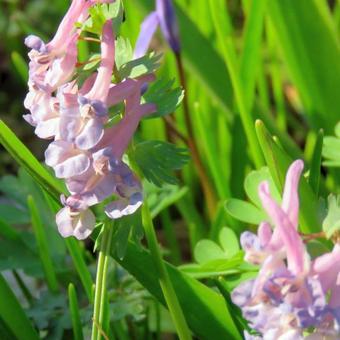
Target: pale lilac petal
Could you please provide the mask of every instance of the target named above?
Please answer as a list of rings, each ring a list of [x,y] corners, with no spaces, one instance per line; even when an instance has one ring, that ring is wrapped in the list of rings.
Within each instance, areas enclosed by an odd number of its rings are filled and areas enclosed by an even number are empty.
[[[320,256],[313,261],[312,270],[314,274],[318,275],[320,281],[321,281],[324,291],[326,292],[337,284],[338,276],[340,272],[340,245],[336,244],[334,247],[332,252]],[[340,286],[340,281],[338,283]],[[340,299],[339,302],[340,305]]]
[[[285,184],[282,201],[282,208],[288,215],[292,225],[297,229],[298,222],[299,204],[298,187],[299,181],[304,165],[302,160],[295,160],[290,166],[287,173],[286,177]]]
[[[270,224],[266,222],[262,222],[259,227],[258,230],[258,235],[260,243],[263,248],[267,246],[270,242],[272,237],[272,230]]]
[[[33,35],[30,35],[26,37],[24,42],[26,46],[37,51],[41,53],[45,53],[46,51],[46,46],[42,39],[37,36]]]
[[[111,81],[115,55],[115,42],[114,44],[115,37],[113,31],[112,25],[112,21],[108,20],[103,27],[101,49],[101,63],[98,69],[98,74],[91,90],[87,93],[87,98],[94,100],[99,100],[105,103],[110,87]]]
[[[295,228],[292,224],[288,216],[269,194],[269,184],[265,182],[260,184],[259,189],[259,196],[261,200],[262,204],[268,215],[271,219],[273,223],[278,229],[279,234],[282,238],[282,240],[285,245],[287,254],[288,264],[288,268],[295,274],[301,273],[305,271],[306,259],[306,253],[305,248],[301,239],[298,233]]]
[[[79,150],[73,149],[71,144],[64,141],[56,141],[51,143],[48,147],[45,152],[45,160],[46,164],[54,168],[57,178],[66,178],[79,175],[86,172],[90,165],[90,160],[88,156],[84,153],[79,152]]]
[[[129,200],[127,199],[123,199],[117,200],[109,204],[105,207],[105,212],[109,217],[113,219],[117,219],[127,215],[130,215],[136,212],[143,202],[143,197],[141,193],[136,193],[136,194],[132,196]]]
[[[36,127],[35,132],[38,137],[44,139],[49,139],[59,134],[59,119],[58,117],[47,120],[39,122]]]
[[[61,85],[68,81],[74,72],[77,60],[77,46],[78,34],[75,34],[67,48],[65,55],[61,57],[54,60],[50,66],[50,67],[46,73],[45,79],[45,83],[51,88],[51,92],[55,90]]]
[[[84,0],[73,0],[67,12],[61,22],[54,37],[46,46],[51,50],[61,50],[65,48],[68,44],[71,39],[71,35],[75,28],[75,23],[80,21],[80,17],[83,13],[85,9],[85,12],[89,6],[88,2]]]
[[[176,17],[175,11],[173,5],[172,0],[156,0],[156,10],[159,20],[160,27],[164,36],[171,48],[175,53],[180,53],[180,47],[179,30]]]
[[[103,137],[104,131],[102,122],[98,119],[90,119],[85,125],[82,130],[79,134],[75,139],[75,143],[78,148],[82,150],[88,150],[94,147],[100,140]]]
[[[156,12],[153,12],[146,17],[141,25],[141,29],[137,40],[134,52],[134,57],[137,58],[143,57],[146,53],[149,47],[152,38],[158,26],[159,22],[158,16]]]
[[[36,122],[33,118],[31,114],[26,114],[22,116],[24,120],[30,124],[30,125],[35,126],[36,126]]]
[[[62,139],[68,142],[74,142],[79,133],[81,129],[82,123],[80,117],[74,117],[65,115],[61,115],[60,120],[60,130],[59,132]]]
[[[89,206],[97,204],[115,193],[115,189],[116,183],[114,174],[108,173],[103,176],[97,175],[97,180],[92,180],[96,184],[89,187],[85,188],[85,191],[80,194],[82,200]]]
[[[92,232],[95,226],[95,217],[91,210],[87,210],[78,212],[73,212],[69,207],[65,207],[59,211],[56,216],[56,221],[58,228],[59,233],[64,237],[74,236],[80,240],[86,239]]]
[[[54,168],[55,173],[57,178],[66,178],[82,174],[83,173],[88,169],[90,165],[90,161],[88,156],[84,154],[77,154],[79,155],[72,156],[68,158],[63,162],[56,165]]]

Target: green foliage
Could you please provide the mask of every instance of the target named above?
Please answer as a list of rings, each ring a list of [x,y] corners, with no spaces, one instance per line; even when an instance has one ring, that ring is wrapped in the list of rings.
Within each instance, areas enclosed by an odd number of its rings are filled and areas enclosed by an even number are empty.
[[[339,234],[340,230],[340,195],[334,195],[332,194],[328,196],[328,210],[327,215],[324,220],[323,223],[322,228],[323,226],[323,231],[325,232],[328,239],[332,238],[332,236]]]
[[[182,101],[184,96],[184,91],[180,88],[172,88],[174,81],[167,81],[163,79],[159,79],[152,83],[148,88],[147,92],[143,96],[143,98],[146,102],[155,104],[157,108],[157,112],[153,114],[146,117],[147,119],[161,117],[174,112],[179,105]]]
[[[188,161],[189,157],[185,148],[181,148],[169,143],[161,141],[144,141],[135,145],[130,155],[146,179],[157,186],[160,186],[165,183],[176,185],[179,181],[172,175],[172,171],[181,169]]]
[[[121,79],[130,78],[135,78],[139,77],[143,75],[152,73],[157,70],[160,64],[159,63],[161,56],[152,52],[149,54],[147,54],[142,57],[135,59],[129,61],[121,65],[118,69],[119,75]]]
[[[323,165],[329,167],[340,167],[340,123],[339,121],[335,127],[335,137],[331,136],[328,136],[324,138],[322,153],[323,157],[327,160],[324,160]]]
[[[197,281],[180,272],[175,268],[167,264],[167,269],[182,308],[190,327],[197,336],[202,339],[220,339],[224,338],[241,339],[241,336],[237,330],[223,298],[218,294],[209,288]],[[141,251],[129,242],[126,255],[122,261],[113,253],[114,258],[136,278],[153,295],[164,304],[164,298],[157,279],[157,272],[152,258],[146,250]]]
[[[32,326],[27,317],[23,309],[5,280],[0,273],[0,294],[1,298],[0,311],[0,317],[5,324],[12,333],[19,339],[35,340],[39,339],[38,335]]]
[[[90,11],[90,17],[80,26],[82,30],[94,34],[101,35],[102,31],[102,27],[107,20],[113,19],[113,25],[116,33],[118,31],[120,26],[123,19],[123,9],[122,2],[119,0],[109,4],[98,4],[90,8],[89,13]]]

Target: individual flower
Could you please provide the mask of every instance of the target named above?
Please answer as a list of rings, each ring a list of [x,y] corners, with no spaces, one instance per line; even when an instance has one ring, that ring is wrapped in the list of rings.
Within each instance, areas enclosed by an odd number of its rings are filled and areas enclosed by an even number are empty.
[[[288,170],[282,203],[280,206],[270,195],[268,182],[261,183],[259,187],[259,197],[274,229],[272,234],[269,222],[263,222],[260,226],[257,236],[248,232],[241,236],[241,243],[246,253],[246,260],[261,265],[257,278],[244,282],[235,289],[232,294],[232,301],[241,308],[243,315],[253,329],[259,332],[264,339],[272,340],[277,339],[322,339],[327,336],[336,338],[339,334],[340,317],[339,317],[340,305],[338,301],[340,283],[339,250],[339,245],[335,245],[333,251],[311,261],[304,244],[297,230],[298,220],[298,182],[304,164],[298,160],[293,163]],[[334,267],[334,271],[329,271],[330,266]],[[305,332],[310,332],[309,336],[305,337]],[[253,336],[247,335],[250,340]]]
[[[136,47],[134,53],[135,58],[139,58],[145,55],[147,51],[150,44],[152,38],[158,26],[160,26],[162,32],[166,40],[173,51],[177,54],[180,52],[180,46],[179,31],[176,17],[175,12],[173,5],[172,0],[156,0],[156,10],[148,15],[143,22],[141,26],[141,30],[138,39],[136,43]]]

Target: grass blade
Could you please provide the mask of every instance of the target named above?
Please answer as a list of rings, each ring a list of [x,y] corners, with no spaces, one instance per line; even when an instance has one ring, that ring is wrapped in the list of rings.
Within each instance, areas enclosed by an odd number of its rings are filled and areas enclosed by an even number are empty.
[[[34,232],[37,243],[39,255],[43,268],[46,279],[47,284],[50,290],[54,293],[58,291],[58,286],[57,277],[54,268],[50,253],[44,228],[36,205],[34,201],[32,196],[28,196],[27,203],[30,211],[32,227]]]
[[[81,320],[80,321],[79,307],[76,293],[74,285],[71,282],[68,287],[69,306],[72,323],[73,334],[74,336],[74,340],[82,340],[84,339],[83,334]]]
[[[17,339],[33,340],[37,340],[39,339],[38,335],[34,329],[17,299],[13,293],[5,280],[0,273],[0,294],[1,298],[0,309],[0,317],[4,322],[11,332],[15,335]]]

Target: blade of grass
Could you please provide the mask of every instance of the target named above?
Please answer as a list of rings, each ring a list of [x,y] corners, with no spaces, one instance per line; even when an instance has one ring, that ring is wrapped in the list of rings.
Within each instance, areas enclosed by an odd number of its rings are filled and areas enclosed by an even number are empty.
[[[82,340],[84,339],[83,334],[79,311],[79,306],[75,289],[74,285],[71,282],[68,287],[69,307],[71,317],[72,325],[74,340]]]
[[[231,26],[228,15],[229,14],[223,15],[227,11],[227,7],[220,5],[223,3],[212,0],[209,0],[211,14],[213,19],[216,33],[219,41],[219,45],[222,47],[222,51],[225,63],[229,72],[231,81],[234,91],[236,101],[243,126],[251,153],[252,159],[256,167],[259,168],[265,164],[261,153],[260,148],[253,126],[253,119],[250,113],[247,109],[247,104],[245,95],[243,91],[239,75],[236,51],[230,34],[231,30]]]
[[[251,109],[254,99],[256,78],[259,71],[260,57],[262,36],[265,10],[267,0],[258,0],[256,1],[252,1],[249,8],[244,37],[244,48],[241,56],[240,69],[240,77],[243,89],[245,105],[247,110]]]
[[[317,135],[317,136],[314,147],[312,158],[310,165],[309,177],[308,182],[316,196],[318,196],[319,189],[320,175],[320,171],[322,155],[323,139],[323,131],[324,130],[320,129]]]
[[[31,222],[34,233],[37,243],[39,255],[43,268],[46,279],[47,284],[51,292],[56,293],[58,290],[58,286],[57,277],[54,268],[50,253],[44,228],[39,213],[32,196],[28,196],[27,202],[30,212],[31,218]]]
[[[340,47],[326,2],[317,0],[288,0],[284,1],[278,0],[270,0],[268,4],[269,14],[284,56],[284,60],[288,67],[294,83],[298,89],[307,114],[313,126],[319,128],[324,128],[326,133],[331,133],[335,124],[338,120],[340,115],[340,97],[337,92],[340,87]]]
[[[10,330],[16,337],[17,339],[34,340],[39,340],[38,334],[37,334],[25,313],[17,299],[10,288],[6,281],[0,273],[0,294],[1,298],[0,309],[0,318],[4,321],[6,325]]]

